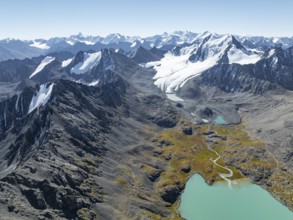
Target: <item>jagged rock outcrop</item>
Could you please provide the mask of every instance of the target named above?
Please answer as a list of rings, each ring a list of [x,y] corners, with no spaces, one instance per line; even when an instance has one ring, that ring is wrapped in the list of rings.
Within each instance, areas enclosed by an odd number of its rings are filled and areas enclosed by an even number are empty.
[[[156,48],[151,48],[153,49],[148,50],[141,46],[134,51],[130,53],[129,57],[131,57],[135,62],[139,64],[143,63],[147,63],[153,61],[157,61],[163,58],[165,52]]]
[[[236,64],[231,65],[225,64],[220,64],[210,69],[203,73],[201,77],[201,81],[205,84],[210,86],[214,86],[224,91],[229,93],[242,92],[247,92],[257,94],[264,94],[268,91],[279,88],[277,87],[279,86],[268,81],[260,79],[249,73],[253,72],[251,66],[243,66]]]
[[[6,148],[1,148],[4,158],[2,157],[0,186],[3,190],[1,196],[3,205],[9,207],[4,215],[16,215],[15,219],[28,218],[35,219],[40,218],[57,219],[92,219],[103,214],[108,209],[96,211],[99,203],[104,203],[107,195],[113,194],[114,200],[116,188],[115,183],[117,177],[110,175],[121,159],[111,148],[117,145],[111,144],[112,140],[128,141],[128,137],[122,137],[129,132],[135,132],[130,126],[122,128],[127,121],[135,127],[142,122],[146,125],[168,127],[176,125],[176,110],[161,98],[153,96],[147,96],[140,101],[135,98],[135,89],[118,75],[119,80],[112,80],[97,87],[91,87],[76,83],[62,80],[55,83],[49,102],[28,114],[28,104],[34,93],[34,88],[29,88],[18,97],[14,97],[10,100],[0,103],[0,113],[10,110],[11,114],[7,115],[7,119],[0,142],[1,146],[10,146]],[[138,209],[140,207],[132,205],[127,208]],[[12,118],[21,118],[21,124]],[[115,138],[114,128],[120,134]],[[105,167],[102,163],[110,163],[113,165]],[[112,204],[107,201],[106,206],[110,209]],[[112,188],[104,188],[110,184]],[[161,210],[165,210],[162,203]],[[13,200],[8,198],[13,195]],[[143,114],[140,109],[144,109]]]

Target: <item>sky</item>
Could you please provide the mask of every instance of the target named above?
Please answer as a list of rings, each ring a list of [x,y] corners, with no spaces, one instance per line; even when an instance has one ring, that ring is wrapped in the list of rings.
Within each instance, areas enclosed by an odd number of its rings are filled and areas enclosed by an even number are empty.
[[[269,36],[293,36],[293,30],[292,26],[293,20],[293,0],[287,0],[182,0],[0,0],[0,39],[6,38],[29,39],[44,38],[69,36],[80,32],[86,35],[99,35],[104,36],[111,33],[118,33],[131,36],[138,35],[143,37],[158,34],[165,32],[172,32],[177,30],[190,31],[198,33],[206,31],[223,34],[227,33],[240,35]]]

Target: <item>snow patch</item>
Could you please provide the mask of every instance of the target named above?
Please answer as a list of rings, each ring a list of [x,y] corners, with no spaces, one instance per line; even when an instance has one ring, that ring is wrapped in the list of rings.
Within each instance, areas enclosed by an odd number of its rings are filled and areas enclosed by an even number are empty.
[[[272,42],[276,44],[276,43],[280,41],[280,39],[278,38],[274,38],[273,37]]]
[[[77,39],[69,39],[71,40],[67,40],[66,43],[70,44],[72,46],[76,44],[77,43],[83,43],[87,45],[92,45],[96,44],[96,41],[85,40]]]
[[[271,62],[273,67],[276,67],[278,62],[278,57],[273,57],[272,62]]]
[[[33,42],[33,43],[29,45],[29,46],[38,48],[44,50],[51,48],[45,43],[34,41]]]
[[[176,94],[171,93],[167,93],[166,95],[169,100],[177,102],[180,102],[185,101],[183,99],[177,96],[176,95]]]
[[[270,51],[268,55],[268,58],[274,55],[275,53],[275,49],[273,49],[271,50]]]
[[[91,86],[96,86],[99,82],[99,80],[94,80],[96,81],[93,81],[87,85]]]
[[[137,42],[136,41],[132,43],[130,47],[134,48],[135,47],[137,46]]]
[[[155,62],[143,63],[139,64],[139,66],[146,68],[153,68],[157,66],[160,66],[161,64],[160,65],[161,61],[153,61]]]
[[[83,41],[79,41],[87,45],[94,45],[96,42],[84,40]]]
[[[34,110],[39,107],[45,105],[49,100],[50,99],[54,84],[55,83],[47,83],[49,84],[44,84],[40,85],[40,88],[35,92],[34,96],[33,96],[29,106],[28,114],[29,114]]]
[[[33,73],[31,74],[29,78],[31,78],[40,72],[49,64],[55,60],[55,57],[54,57],[49,56],[45,57]]]
[[[208,123],[210,121],[206,119],[202,119],[202,120],[204,123]]]
[[[83,74],[90,70],[91,69],[97,64],[98,64],[101,58],[101,52],[96,52],[98,53],[91,53],[93,54],[87,53],[84,54],[84,58],[83,62],[78,63],[78,64],[71,69],[71,73],[79,74]]]
[[[17,101],[16,99],[15,109],[18,114],[19,111],[19,107],[18,109],[19,103],[19,101],[20,95],[17,95]]]
[[[63,68],[67,66],[72,62],[73,58],[71,58],[62,62],[62,66]]]
[[[70,40],[65,42],[69,44],[72,46],[76,43]]]

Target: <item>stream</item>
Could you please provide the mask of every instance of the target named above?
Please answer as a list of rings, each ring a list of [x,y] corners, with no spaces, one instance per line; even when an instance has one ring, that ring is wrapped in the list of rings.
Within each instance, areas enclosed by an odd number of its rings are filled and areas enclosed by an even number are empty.
[[[219,176],[226,181],[227,181],[229,188],[232,188],[232,183],[236,183],[234,180],[233,182],[229,179],[227,178],[231,178],[233,175],[233,171],[225,166],[223,166],[217,163],[217,162],[221,157],[218,152],[214,150],[209,146],[208,145],[208,149],[213,152],[218,156],[217,158],[213,160],[212,158],[210,159],[215,165],[224,169],[228,171],[230,173],[224,174],[226,173],[219,173]]]

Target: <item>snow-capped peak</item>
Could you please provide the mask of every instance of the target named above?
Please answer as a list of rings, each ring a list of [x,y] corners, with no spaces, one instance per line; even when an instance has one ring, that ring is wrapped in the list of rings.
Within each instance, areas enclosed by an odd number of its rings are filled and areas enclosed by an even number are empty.
[[[115,34],[111,34],[105,37],[102,42],[104,44],[116,44],[122,42],[127,42],[127,37],[124,36],[120,34],[116,33]]]
[[[231,35],[221,35],[206,33],[200,36],[203,37],[199,43],[193,44],[190,46],[186,46],[175,51],[168,52],[163,59],[157,62],[147,63],[147,67],[153,66],[157,73],[154,77],[155,83],[159,88],[167,93],[172,93],[181,87],[190,79],[197,76],[216,65],[222,63],[232,63],[245,64],[254,63],[260,60],[260,56],[254,52],[247,49]]]
[[[81,33],[80,33],[76,35],[71,35],[70,37],[65,40],[68,44],[73,45],[74,45],[78,43],[83,43],[87,45],[93,45],[97,43],[101,38],[102,37],[96,36],[97,37],[91,36],[86,36]]]
[[[163,46],[168,45],[174,45],[174,46],[192,43],[198,34],[192,32],[182,31],[176,31],[172,33],[168,33],[166,32],[160,35],[157,35],[145,38],[145,41],[152,47],[162,48]]]

